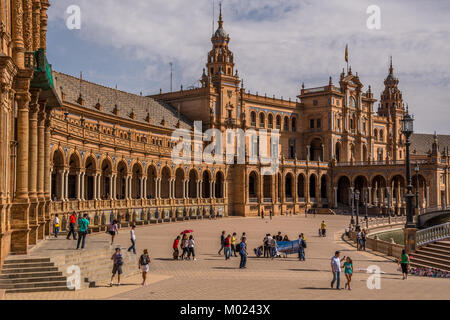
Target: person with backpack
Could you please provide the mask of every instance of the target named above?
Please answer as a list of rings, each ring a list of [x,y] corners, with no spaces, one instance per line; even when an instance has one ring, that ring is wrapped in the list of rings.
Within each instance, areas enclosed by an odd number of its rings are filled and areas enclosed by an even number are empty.
[[[74,212],[73,211],[69,218],[69,232],[67,236],[67,240],[69,240],[71,235],[73,236],[73,240],[77,240],[75,228],[76,228],[76,213]]]
[[[78,221],[79,230],[78,234],[77,249],[79,249],[81,243],[81,249],[84,249],[85,244],[86,236],[88,232],[89,221],[87,218],[88,214],[84,214]]]
[[[113,280],[117,272],[118,276],[118,281],[117,285],[120,286],[120,277],[123,272],[122,269],[122,267],[124,263],[122,254],[120,248],[116,248],[114,253],[111,258],[113,261],[112,278],[111,276],[110,286],[113,286]]]
[[[118,224],[117,220],[113,220],[108,226],[108,232],[111,236],[111,245],[113,245],[114,239],[117,233],[118,236]]]
[[[245,268],[246,268],[247,256],[247,250],[246,241],[246,237],[243,237],[241,242],[239,246],[239,250],[241,258],[240,263],[240,269]]]
[[[173,256],[174,260],[178,260],[179,254],[179,250],[178,248],[180,240],[180,236],[176,236],[178,237],[174,240],[173,245],[173,251],[174,249]]]
[[[225,260],[226,260],[230,259],[231,253],[231,235],[228,235],[225,239]]]
[[[147,273],[149,272],[149,265],[151,261],[150,256],[149,258],[148,250],[146,249],[144,249],[142,254],[139,259],[139,263],[138,268],[139,269],[142,271],[142,275],[143,281],[142,285],[145,286],[146,284]]]
[[[220,256],[223,249],[224,251],[225,245],[225,231],[222,231],[222,233],[220,239],[221,246],[219,251],[218,252],[218,253]]]
[[[298,249],[299,261],[304,261],[306,260],[305,255],[306,242],[304,236],[302,232],[299,236],[299,247]]]
[[[130,238],[132,245],[128,248],[128,252],[131,252],[129,251],[133,250],[133,253],[136,254],[136,248],[135,250],[136,240],[135,230],[136,226],[134,225],[133,225],[130,231]]]

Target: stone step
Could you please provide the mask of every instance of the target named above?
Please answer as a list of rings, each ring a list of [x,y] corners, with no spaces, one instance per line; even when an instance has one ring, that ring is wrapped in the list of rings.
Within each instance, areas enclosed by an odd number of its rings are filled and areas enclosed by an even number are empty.
[[[426,247],[428,247],[441,250],[448,252],[449,255],[450,253],[450,246],[445,245],[441,243],[437,242],[437,243],[430,244]]]
[[[67,278],[63,276],[48,276],[44,277],[22,277],[18,278],[2,279],[0,281],[0,286],[5,285],[12,284],[29,283],[48,282],[63,281],[67,281]]]
[[[415,258],[433,262],[438,263],[445,265],[450,266],[450,256],[441,258],[435,257],[430,256],[430,255],[419,252],[417,253],[412,254],[412,257]]]
[[[42,292],[63,291],[75,291],[75,289],[70,289],[66,287],[68,286],[62,287],[64,286],[47,286],[49,287],[31,288],[9,289],[6,289],[6,293],[10,294],[17,293],[23,293]]]
[[[66,287],[67,289],[67,281],[65,280],[63,281],[51,281],[39,282],[33,283],[35,282],[26,282],[10,284],[0,284],[0,288],[5,289],[25,289],[32,288],[53,287]]]
[[[32,272],[28,273],[8,274],[0,274],[0,281],[4,279],[8,279],[25,278],[33,278],[38,277],[36,278],[45,277],[53,277],[62,276],[62,272],[56,271],[52,272]]]
[[[37,267],[33,268],[27,268],[7,269],[3,269],[2,272],[3,275],[8,274],[30,273],[45,272],[58,271],[58,268],[56,267]]]
[[[450,255],[441,253],[431,252],[433,251],[427,251],[419,250],[414,254],[420,254],[432,257],[444,259],[449,258],[450,260]]]
[[[447,255],[450,253],[445,250],[443,250],[439,248],[435,248],[428,246],[420,248],[420,251],[427,252],[431,252],[440,254]]]
[[[26,258],[22,259],[9,259],[4,261],[4,266],[11,264],[13,264],[20,263],[18,264],[27,263],[41,263],[50,262],[50,258]]]
[[[450,266],[449,266],[445,264],[438,263],[427,260],[412,257],[411,260],[411,265],[414,266],[424,266],[428,268],[433,268],[442,270],[446,271],[450,271]]]
[[[36,263],[32,262],[34,263],[23,263],[5,264],[3,267],[4,270],[13,269],[27,268],[44,267],[51,267],[55,265],[51,262],[40,262]]]

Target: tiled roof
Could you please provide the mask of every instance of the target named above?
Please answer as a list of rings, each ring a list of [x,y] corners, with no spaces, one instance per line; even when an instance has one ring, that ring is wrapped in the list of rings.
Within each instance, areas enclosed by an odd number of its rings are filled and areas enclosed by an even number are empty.
[[[179,120],[182,128],[192,130],[193,126],[191,121],[181,115],[178,118],[178,111],[171,105],[163,102],[157,101],[155,99],[125,92],[83,80],[81,90],[85,108],[90,109],[97,110],[95,106],[99,103],[102,107],[100,112],[110,115],[116,115],[112,112],[117,104],[119,111],[117,117],[131,120],[130,114],[133,112],[135,116],[134,121],[142,123],[148,123],[146,120],[148,112],[151,119],[151,124],[157,126],[171,129],[175,129]],[[70,103],[77,104],[80,92],[80,79],[72,76],[57,72],[54,72],[58,87],[65,95],[65,101]],[[165,127],[160,123],[165,119]]]
[[[410,148],[412,154],[423,155],[427,154],[428,151],[431,151],[434,140],[434,134],[413,134],[411,137],[411,150]],[[439,149],[442,153],[446,148],[450,148],[450,135],[437,135],[439,145]]]

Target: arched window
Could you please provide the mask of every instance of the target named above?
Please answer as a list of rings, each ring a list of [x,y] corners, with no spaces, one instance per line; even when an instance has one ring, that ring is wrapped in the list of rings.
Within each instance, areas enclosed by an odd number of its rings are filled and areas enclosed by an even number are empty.
[[[268,128],[272,129],[273,127],[273,115],[271,114],[269,114],[268,119]]]
[[[251,113],[251,126],[256,126],[256,114],[253,110]]]
[[[290,118],[286,117],[284,119],[284,131],[289,131],[289,119]]]
[[[379,133],[380,137],[380,141],[384,141],[384,131],[382,130],[381,129]]]
[[[294,117],[293,116],[291,125],[292,127],[292,131],[295,132],[296,132],[296,118]]]
[[[280,130],[281,128],[281,118],[278,114],[276,118],[276,129]]]
[[[374,138],[376,142],[378,139],[378,131],[376,128],[374,131]]]
[[[259,126],[262,128],[266,127],[265,126],[265,115],[264,113],[260,113],[259,118]]]
[[[352,107],[356,107],[356,99],[355,101],[354,97],[350,97],[350,106]]]

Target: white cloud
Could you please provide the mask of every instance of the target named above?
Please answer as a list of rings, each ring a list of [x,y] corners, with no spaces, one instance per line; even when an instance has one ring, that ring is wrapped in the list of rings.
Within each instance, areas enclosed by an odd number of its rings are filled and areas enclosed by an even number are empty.
[[[246,87],[253,92],[295,98],[302,80],[308,88],[326,84],[331,74],[336,82],[344,64],[344,44],[349,43],[351,64],[354,72],[358,72],[366,88],[370,83],[378,98],[387,72],[389,54],[394,56],[395,71],[400,80],[400,86],[408,103],[418,119],[416,125],[419,131],[437,131],[450,134],[446,121],[450,120],[447,110],[450,99],[449,81],[450,77],[450,22],[447,18],[450,12],[450,6],[447,1],[420,1],[354,0],[350,1],[262,0],[224,0],[223,5],[225,22],[224,27],[231,37],[230,47],[234,51],[240,75],[244,78]],[[212,10],[211,1],[205,0],[187,1],[179,0],[135,0],[131,1],[109,0],[60,0],[52,4],[50,12],[50,26],[64,19],[65,9],[71,4],[80,5],[82,12],[82,29],[79,36],[100,46],[116,48],[146,65],[137,77],[143,78],[154,84],[153,92],[157,92],[161,86],[167,88],[167,75],[161,76],[162,85],[158,85],[158,75],[167,70],[169,61],[175,62],[177,74],[185,86],[193,84],[199,77],[211,46],[210,39],[212,28]],[[374,4],[381,8],[381,30],[374,31],[366,29],[367,7]],[[434,116],[441,113],[438,121]]]

